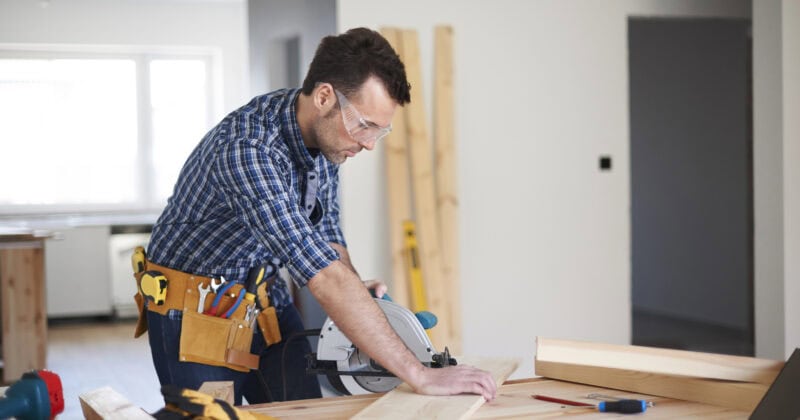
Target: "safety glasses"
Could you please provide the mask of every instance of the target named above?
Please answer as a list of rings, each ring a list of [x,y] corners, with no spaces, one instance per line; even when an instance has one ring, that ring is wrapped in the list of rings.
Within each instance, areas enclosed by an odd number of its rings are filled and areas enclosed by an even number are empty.
[[[337,96],[339,103],[345,128],[351,137],[360,144],[367,144],[381,140],[391,132],[393,126],[382,127],[370,121],[366,120],[356,108],[347,99],[340,91],[334,90]]]

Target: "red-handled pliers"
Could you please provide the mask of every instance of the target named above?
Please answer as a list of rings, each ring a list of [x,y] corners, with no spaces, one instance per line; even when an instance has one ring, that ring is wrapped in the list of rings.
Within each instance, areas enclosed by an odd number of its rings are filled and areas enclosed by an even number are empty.
[[[224,296],[226,291],[236,283],[234,282],[226,282],[216,291],[216,295],[211,306],[203,313],[207,315],[216,316],[222,296]]]
[[[222,315],[219,316],[222,318],[229,318],[233,313],[240,305],[244,297],[246,292],[244,288],[242,288],[239,293],[237,299],[231,307]]]

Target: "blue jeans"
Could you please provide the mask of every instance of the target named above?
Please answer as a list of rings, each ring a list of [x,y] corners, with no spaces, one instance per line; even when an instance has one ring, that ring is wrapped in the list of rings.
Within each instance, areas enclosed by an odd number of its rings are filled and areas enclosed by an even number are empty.
[[[244,373],[222,367],[179,361],[179,347],[181,330],[182,312],[177,310],[171,310],[164,316],[148,310],[147,315],[149,341],[154,364],[161,386],[169,384],[196,390],[206,381],[234,381],[234,405],[242,405],[242,395],[252,404],[284,400],[283,380],[286,384],[286,400],[317,398],[321,397],[319,383],[315,375],[305,374],[306,360],[305,356],[311,351],[309,341],[304,337],[298,337],[290,341],[285,356],[285,365],[281,361],[282,353],[289,337],[294,333],[304,331],[302,321],[296,308],[292,305],[288,305],[279,312],[278,318],[282,341],[267,347],[260,329],[256,327],[250,352],[260,356],[259,369]],[[262,374],[263,382],[259,376],[258,372]]]

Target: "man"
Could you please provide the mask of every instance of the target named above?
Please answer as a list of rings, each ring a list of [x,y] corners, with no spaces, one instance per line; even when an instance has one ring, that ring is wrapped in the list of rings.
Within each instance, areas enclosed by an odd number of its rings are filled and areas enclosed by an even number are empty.
[[[339,223],[338,191],[338,165],[365,149],[370,150],[389,132],[396,107],[411,101],[403,63],[385,39],[372,30],[360,28],[322,39],[301,90],[279,90],[256,98],[224,119],[206,135],[184,165],[172,196],[153,230],[148,252],[151,263],[184,273],[243,282],[251,268],[276,258],[284,264],[298,287],[308,287],[323,308],[353,343],[420,393],[439,395],[474,393],[493,400],[497,387],[488,372],[467,366],[432,369],[422,365],[395,334],[351,264]],[[175,308],[159,314],[151,309],[147,314],[152,355],[160,383],[196,389],[205,381],[234,380],[235,404],[241,404],[242,395],[251,403],[288,399],[320,397],[317,378],[305,374],[305,356],[311,349],[306,339],[267,345],[256,327],[251,352],[259,356],[258,370],[239,372],[226,367],[179,361],[182,312]],[[270,299],[276,309],[283,338],[304,328],[283,280],[270,284]],[[380,281],[365,283],[381,296],[387,288]]]

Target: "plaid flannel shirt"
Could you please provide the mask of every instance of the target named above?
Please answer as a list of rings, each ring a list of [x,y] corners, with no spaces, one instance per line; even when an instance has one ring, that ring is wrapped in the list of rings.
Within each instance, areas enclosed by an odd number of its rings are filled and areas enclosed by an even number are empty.
[[[286,265],[293,280],[300,287],[340,256],[328,243],[333,242],[346,246],[339,223],[338,186],[338,166],[326,160],[322,154],[305,148],[297,121],[295,107],[299,89],[277,91],[257,97],[225,118],[204,137],[189,157],[181,171],[172,196],[153,229],[147,255],[155,263],[185,272],[243,282],[252,267],[276,257]],[[273,291],[272,302],[279,309],[292,301],[285,286]]]

